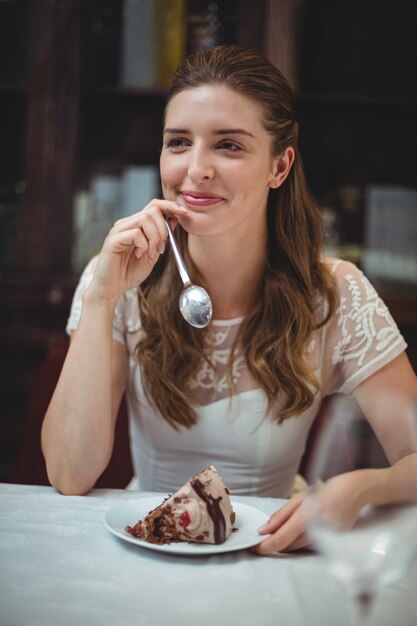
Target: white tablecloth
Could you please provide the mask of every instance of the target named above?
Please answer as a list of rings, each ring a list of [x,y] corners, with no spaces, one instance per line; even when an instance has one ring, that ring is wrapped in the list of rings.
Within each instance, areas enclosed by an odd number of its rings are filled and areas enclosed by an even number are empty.
[[[350,619],[348,597],[343,585],[330,574],[325,560],[320,556],[309,554],[276,555],[269,557],[260,557],[247,550],[204,557],[186,557],[161,554],[122,541],[111,534],[102,521],[109,507],[139,494],[121,490],[96,490],[83,497],[61,496],[53,488],[0,484],[0,626],[108,626],[167,626],[171,624],[178,626],[348,626]],[[413,571],[405,580],[384,590],[377,601],[369,623],[380,626],[417,626],[417,571]],[[274,499],[252,498],[235,498],[270,513],[277,508]]]

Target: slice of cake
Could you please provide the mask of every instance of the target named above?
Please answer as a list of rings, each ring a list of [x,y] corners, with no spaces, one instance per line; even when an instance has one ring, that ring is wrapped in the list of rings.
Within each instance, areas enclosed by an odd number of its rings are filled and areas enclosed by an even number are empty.
[[[150,512],[143,520],[139,520],[133,527],[127,526],[125,530],[136,537],[151,543],[160,544],[175,542],[191,542],[217,544],[223,543],[230,535],[234,529],[235,516],[229,496],[229,492],[213,465],[209,467],[195,476],[174,494],[169,496],[156,508]]]

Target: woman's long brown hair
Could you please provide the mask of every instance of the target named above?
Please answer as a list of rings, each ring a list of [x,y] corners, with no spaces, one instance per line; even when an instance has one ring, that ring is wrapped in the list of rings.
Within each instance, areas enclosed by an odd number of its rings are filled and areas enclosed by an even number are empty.
[[[216,46],[186,58],[174,75],[168,101],[179,92],[204,85],[225,85],[260,104],[263,111],[263,125],[272,137],[272,152],[276,157],[291,145],[295,151],[295,161],[286,180],[278,189],[270,191],[267,212],[269,238],[266,263],[252,310],[247,313],[237,339],[246,357],[248,369],[267,395],[269,410],[277,399],[281,400],[276,418],[280,422],[305,410],[312,404],[317,383],[305,354],[306,344],[313,330],[325,323],[335,310],[335,287],[332,277],[320,259],[323,237],[320,211],[308,191],[297,146],[298,126],[294,113],[295,103],[290,86],[279,70],[260,53],[235,46]],[[192,399],[187,391],[187,381],[204,359],[210,361],[210,328],[203,330],[190,327],[178,312],[178,296],[182,287],[172,254],[165,252],[149,277],[140,287],[139,296],[142,332],[136,351],[147,395],[166,420],[175,428],[193,426],[197,419]],[[187,233],[178,227],[176,234],[193,282],[205,285],[187,252]],[[324,319],[317,321],[313,310],[319,294],[328,302],[328,314]],[[230,382],[233,349],[229,361],[229,378]]]

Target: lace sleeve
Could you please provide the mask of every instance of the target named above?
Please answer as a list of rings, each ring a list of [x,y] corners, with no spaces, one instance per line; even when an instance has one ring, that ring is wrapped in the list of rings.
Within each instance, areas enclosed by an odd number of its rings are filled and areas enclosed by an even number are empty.
[[[339,290],[339,300],[337,309],[323,331],[322,358],[323,391],[325,395],[332,393],[350,393],[354,388],[405,350],[407,346],[386,306],[374,288],[360,270],[354,264],[344,261],[336,261],[333,265],[333,271],[336,277]]]
[[[92,280],[96,266],[98,257],[93,257],[86,266],[81,276],[73,297],[70,313],[66,327],[66,332],[69,335],[77,328],[81,314],[84,294]],[[119,299],[116,307],[113,322],[113,338],[126,346],[126,338],[127,326],[133,326],[126,321],[126,308],[131,309],[133,303],[131,302],[132,298],[127,299],[126,294]],[[131,305],[127,307],[127,303]]]

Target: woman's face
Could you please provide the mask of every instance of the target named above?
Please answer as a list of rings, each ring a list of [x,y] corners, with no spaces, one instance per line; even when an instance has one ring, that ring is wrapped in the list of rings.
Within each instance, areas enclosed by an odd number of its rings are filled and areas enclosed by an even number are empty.
[[[257,103],[225,86],[202,86],[182,91],[173,97],[167,107],[162,151],[160,163],[162,185],[164,197],[175,201],[188,209],[188,214],[179,221],[190,234],[211,236],[244,229],[254,234],[259,230],[264,235],[266,227],[265,213],[268,193],[277,162],[271,155],[271,137],[262,125],[262,110]]]

